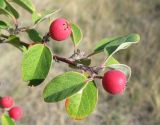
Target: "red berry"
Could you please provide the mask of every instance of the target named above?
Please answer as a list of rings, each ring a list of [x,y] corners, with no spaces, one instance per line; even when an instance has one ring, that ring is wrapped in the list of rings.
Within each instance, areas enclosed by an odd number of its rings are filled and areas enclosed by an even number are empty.
[[[15,120],[20,120],[22,117],[23,112],[21,108],[19,107],[14,107],[10,109],[9,112],[9,116]]]
[[[108,92],[115,95],[124,92],[126,85],[126,75],[122,72],[118,70],[111,70],[107,72],[104,74],[102,81],[103,87],[107,92]]]
[[[50,31],[49,31],[51,38],[55,40],[60,41],[67,39],[71,34],[71,27],[66,19],[60,18],[59,18],[55,20],[51,23],[50,27]]]
[[[8,96],[4,96],[1,100],[1,106],[4,108],[10,108],[13,104],[14,102],[12,97]]]

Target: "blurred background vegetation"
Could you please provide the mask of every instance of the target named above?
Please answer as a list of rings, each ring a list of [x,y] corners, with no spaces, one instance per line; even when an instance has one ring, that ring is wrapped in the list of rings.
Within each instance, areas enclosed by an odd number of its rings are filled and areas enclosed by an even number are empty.
[[[42,91],[46,83],[54,77],[62,72],[71,70],[64,64],[56,64],[51,70],[48,77],[43,84],[35,88],[28,87],[22,80],[20,70],[22,55],[19,50],[9,45],[0,45],[0,95],[12,95],[16,100],[17,105],[21,105],[24,110],[24,119],[20,121],[16,125],[55,125],[53,124],[62,125],[83,125],[81,124],[91,125],[160,125],[160,76],[159,78],[160,70],[160,53],[159,55],[160,47],[160,0],[85,0],[47,0],[41,1],[37,0],[33,0],[38,10],[40,11],[48,9],[56,9],[61,8],[61,11],[52,18],[64,17],[73,22],[77,23],[81,28],[84,34],[84,38],[80,48],[88,53],[91,51],[95,44],[97,42],[103,38],[110,36],[125,35],[131,33],[139,33],[141,36],[141,42],[138,44],[133,46],[128,49],[118,53],[116,56],[119,61],[132,67],[132,76],[130,81],[127,86],[125,94],[118,96],[113,96],[108,94],[102,89],[101,82],[97,81],[99,92],[99,99],[96,110],[87,119],[80,121],[76,121],[69,118],[65,112],[64,103],[62,102],[54,104],[47,104],[43,102],[42,95]],[[50,44],[52,48],[57,54],[69,57],[73,51],[70,46],[72,45],[71,40],[61,43],[51,42]],[[21,8],[17,7],[22,16],[19,21],[22,26],[26,25],[31,25],[31,16]],[[36,28],[41,32],[42,35],[48,31],[49,26],[49,22],[45,21]],[[104,55],[94,56],[95,62],[92,64],[99,64],[104,59]],[[28,41],[28,37],[23,36],[24,41]]]

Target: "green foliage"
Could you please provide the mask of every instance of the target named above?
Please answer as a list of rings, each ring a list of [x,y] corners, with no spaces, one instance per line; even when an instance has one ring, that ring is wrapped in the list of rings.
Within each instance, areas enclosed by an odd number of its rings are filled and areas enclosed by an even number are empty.
[[[83,35],[80,28],[75,24],[73,24],[71,25],[72,29],[72,33],[71,37],[73,42],[75,46],[79,45],[79,44],[81,41],[83,37]]]
[[[14,18],[19,18],[19,14],[15,8],[7,1],[5,0],[1,0],[0,5],[0,14],[3,14],[10,17],[14,20],[16,19]]]
[[[10,3],[6,1],[6,5],[7,5],[5,9],[10,13],[16,18],[19,18],[19,14],[16,9],[12,6],[11,5]]]
[[[14,20],[15,20],[15,17],[11,14],[13,13],[11,13],[7,10],[3,8],[0,7],[0,15],[4,15],[9,17]]]
[[[25,52],[27,49],[27,45],[24,43],[20,42],[20,38],[19,37],[15,35],[13,35],[9,36],[9,37],[6,41],[6,43],[8,43],[14,46],[23,52]]]
[[[22,62],[22,76],[24,81],[31,81],[31,83],[30,85],[37,85],[41,83],[46,77],[47,76],[51,66],[52,62],[52,54],[49,48],[46,46],[42,44],[36,44],[38,45],[34,45],[31,47],[25,52],[24,51],[24,56]],[[35,81],[35,84],[34,83]]]
[[[110,37],[103,39],[97,43],[94,49],[94,52],[97,53],[103,52],[105,47],[108,43],[113,41],[119,38],[120,37]]]
[[[86,86],[81,90],[72,96],[68,98],[67,99],[65,103],[66,110],[69,116],[74,119],[79,120],[83,119],[85,118],[93,112],[96,106],[98,98],[98,91],[96,86],[94,82],[92,81],[90,82],[88,82]]]
[[[49,72],[54,59],[57,62],[61,61],[66,63],[72,68],[76,70],[80,70],[81,73],[74,71],[66,72],[53,78],[45,87],[43,91],[43,97],[45,102],[50,103],[61,101],[67,99],[65,104],[68,115],[72,118],[78,120],[85,118],[92,113],[96,106],[98,99],[98,90],[94,81],[96,78],[100,79],[104,76],[98,76],[105,68],[110,69],[115,69],[124,72],[127,77],[128,81],[131,75],[131,68],[125,64],[121,64],[118,60],[113,57],[114,54],[119,51],[127,48],[131,45],[139,42],[141,37],[137,34],[131,34],[123,36],[113,37],[109,37],[102,40],[96,44],[93,51],[90,55],[86,56],[83,52],[78,49],[78,46],[82,40],[83,35],[79,26],[73,23],[69,22],[71,26],[72,30],[71,38],[74,45],[74,52],[70,58],[66,58],[55,55],[50,50],[48,42],[50,37],[47,28],[47,35],[41,36],[39,31],[36,28],[37,25],[53,16],[53,15],[60,10],[39,13],[36,10],[31,0],[12,0],[12,1],[31,13],[33,25],[26,27],[19,27],[17,20],[20,16],[16,8],[12,5],[10,1],[6,0],[0,0],[0,14],[2,14],[11,17],[13,23],[12,27],[7,21],[0,20],[0,29],[6,30],[7,34],[0,34],[0,43],[7,43],[12,45],[18,48],[23,53],[22,66],[21,68],[22,72],[22,77],[24,81],[28,82],[28,86],[36,86],[41,84],[46,78]],[[104,52],[107,57],[105,61],[98,66],[91,66],[92,60],[91,56],[92,56],[101,52]],[[2,125],[14,125],[14,123],[7,114],[1,116]],[[25,43],[26,42],[21,41],[20,32],[26,32],[31,41],[31,45],[29,42]]]
[[[60,10],[53,10],[55,11],[47,12],[46,12],[42,14],[36,12],[32,14],[32,20],[34,23],[33,29],[35,27],[40,23],[44,21],[52,16]]]
[[[118,51],[122,49],[126,49],[127,48],[131,45],[136,43],[140,41],[140,36],[137,34],[132,34],[122,37],[119,38],[112,41],[107,44],[106,45],[104,49],[105,53],[109,55],[110,56],[117,52]]]
[[[27,33],[30,39],[35,42],[42,42],[42,38],[39,33],[39,32],[34,29],[31,29],[27,30]]]
[[[1,117],[1,121],[2,125],[15,125],[14,121],[7,115],[5,114],[4,113]]]
[[[0,29],[5,29],[9,28],[8,24],[5,22],[0,20]]]
[[[116,37],[105,39],[99,42],[96,46],[94,50],[95,53],[102,52],[104,49],[104,51],[109,57],[111,56],[118,51],[122,49],[126,49],[127,48],[131,45],[139,42],[140,40],[140,36],[137,34],[131,34],[129,35],[120,37]]]
[[[36,11],[35,7],[32,2],[31,0],[11,0],[14,2],[29,12],[32,13]]]
[[[77,72],[67,72],[61,75],[57,76],[51,80],[45,88],[43,92],[43,97],[46,102],[57,102],[67,98],[68,97],[74,94],[80,90],[85,86],[87,78],[83,75]]]

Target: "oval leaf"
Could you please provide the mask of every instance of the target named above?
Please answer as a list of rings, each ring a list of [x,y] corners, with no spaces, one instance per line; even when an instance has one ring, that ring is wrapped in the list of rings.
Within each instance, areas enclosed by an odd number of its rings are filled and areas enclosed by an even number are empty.
[[[1,117],[1,119],[2,125],[15,125],[14,121],[7,115],[5,114],[4,113]]]
[[[131,68],[128,66],[124,64],[113,64],[108,66],[109,68],[119,70],[123,72],[124,74],[125,72],[125,76],[126,75],[128,80],[127,80],[128,82],[131,76]]]
[[[83,88],[86,83],[85,82],[87,78],[83,75],[77,72],[67,72],[63,74],[55,77],[53,80],[51,80],[45,88],[43,92],[43,97],[46,103],[47,102],[57,102],[67,98],[68,97],[74,94]]]
[[[30,81],[33,83],[31,84],[30,82],[30,85],[38,85],[45,79],[49,72],[51,66],[52,60],[52,54],[49,48],[46,46],[42,44],[38,44],[34,45],[27,50],[24,54],[24,56],[22,62],[22,76],[24,81]],[[34,82],[35,82],[37,83],[34,84]]]
[[[137,34],[132,34],[122,37],[116,39],[106,44],[105,48],[104,49],[105,53],[108,55],[110,56],[108,57],[109,59],[112,55],[120,50],[128,48],[130,45],[137,43],[140,41],[140,36]]]
[[[95,54],[96,53],[103,52],[106,45],[108,43],[120,37],[109,37],[105,39],[103,39],[99,42],[97,43],[95,48],[94,49]]]
[[[79,45],[80,41],[81,42],[83,35],[80,28],[75,24],[73,24],[71,25],[72,29],[72,33],[71,37],[73,42],[75,46]]]
[[[9,28],[8,24],[5,22],[0,20],[0,29],[5,29]]]
[[[7,5],[5,9],[13,15],[16,19],[19,18],[19,14],[16,9],[12,6],[11,5],[10,3],[6,1],[6,5]]]
[[[8,10],[1,8],[0,9],[0,16],[2,14],[3,15],[11,17],[14,21],[15,19],[16,18],[12,15],[13,14],[8,11]]]
[[[42,13],[42,17],[39,13],[39,16],[37,13],[33,13],[32,15],[32,19],[35,25],[32,27],[34,28],[40,23],[44,21],[52,16],[56,13],[60,11],[59,10],[55,10],[51,12],[47,12],[43,14]]]
[[[14,35],[12,35],[7,39],[6,43],[8,43],[14,46],[23,52],[25,52],[27,50],[28,44],[22,43],[20,40],[20,38]]]
[[[98,42],[98,43],[95,48],[94,51],[96,53],[102,52],[104,50],[108,55],[112,55],[118,51],[122,49],[125,49],[131,45],[139,42],[140,40],[140,36],[137,34],[130,34],[130,35],[119,37],[111,37],[101,40],[103,41]]]
[[[32,2],[32,0],[11,0],[23,8],[31,13],[34,13],[32,12],[36,11],[35,7]]]
[[[66,99],[65,105],[66,109],[67,112],[70,117],[77,120],[80,120],[85,118],[92,113],[96,106],[98,98],[98,91],[96,86],[94,82],[92,81],[88,83],[87,84],[82,90],[81,90],[77,93],[70,97]]]
[[[34,29],[30,29],[26,31],[28,32],[27,33],[30,39],[35,42],[41,42],[42,41],[42,37],[40,36],[39,32]]]

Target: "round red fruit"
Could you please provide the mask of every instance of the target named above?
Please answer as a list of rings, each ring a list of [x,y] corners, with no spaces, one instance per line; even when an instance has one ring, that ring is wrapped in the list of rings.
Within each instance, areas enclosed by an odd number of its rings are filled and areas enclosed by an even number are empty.
[[[13,98],[9,96],[3,96],[5,97],[1,98],[1,102],[0,100],[1,104],[1,106],[4,108],[10,108],[14,103]]]
[[[67,39],[71,34],[71,27],[67,20],[62,18],[59,18],[55,20],[51,23],[50,28],[49,35],[50,33],[51,38],[57,41],[61,41]]]
[[[9,116],[15,120],[20,120],[22,117],[23,112],[21,108],[19,107],[14,107],[10,109],[9,112]]]
[[[126,75],[122,72],[118,70],[111,70],[107,72],[106,72],[103,77],[102,81],[103,87],[105,90],[111,94],[115,94],[113,95],[119,94],[124,92],[126,85]]]

